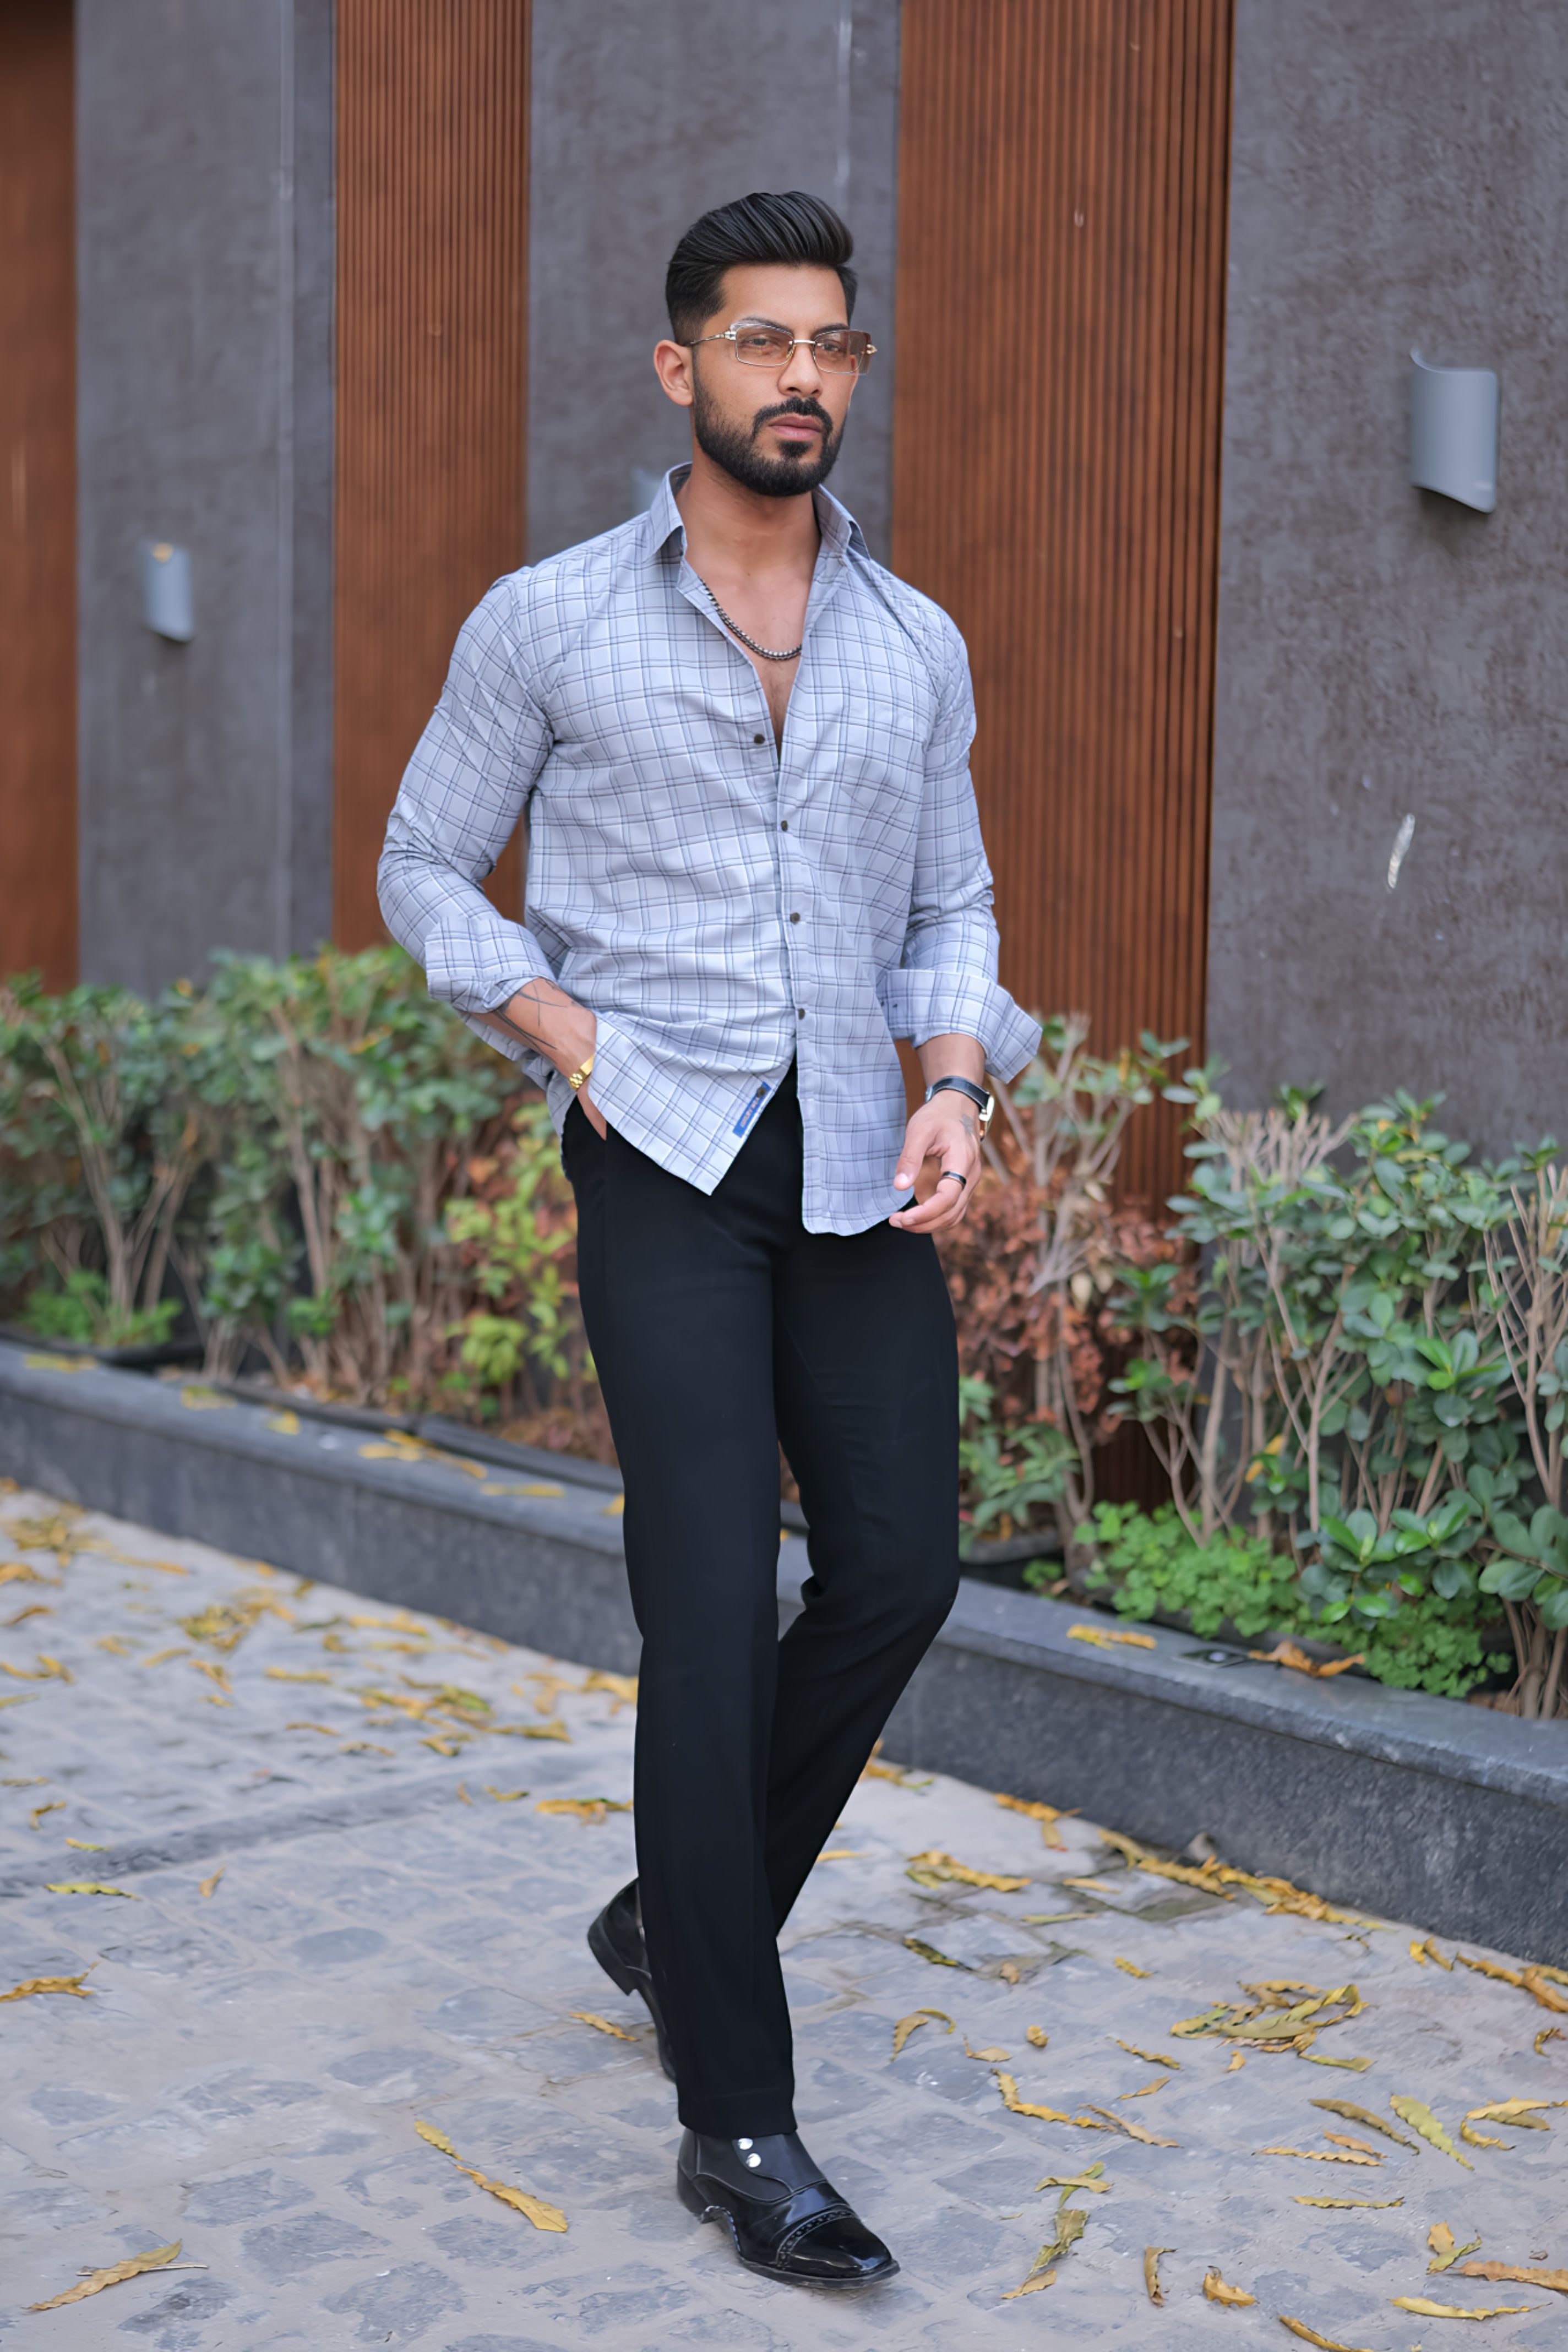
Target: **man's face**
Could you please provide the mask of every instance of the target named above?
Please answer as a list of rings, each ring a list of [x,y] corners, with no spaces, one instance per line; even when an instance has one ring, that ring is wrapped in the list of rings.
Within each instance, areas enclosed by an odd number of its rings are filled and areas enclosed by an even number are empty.
[[[723,278],[719,309],[701,330],[708,338],[749,326],[780,327],[797,341],[788,357],[777,365],[748,365],[728,341],[703,341],[689,352],[672,343],[661,344],[656,362],[667,392],[692,405],[694,436],[706,456],[744,487],[765,497],[792,497],[810,490],[826,478],[835,462],[857,376],[821,370],[809,339],[825,330],[847,325],[843,289],[836,271],[814,268],[770,265],[731,268]],[[686,364],[668,366],[679,353]]]

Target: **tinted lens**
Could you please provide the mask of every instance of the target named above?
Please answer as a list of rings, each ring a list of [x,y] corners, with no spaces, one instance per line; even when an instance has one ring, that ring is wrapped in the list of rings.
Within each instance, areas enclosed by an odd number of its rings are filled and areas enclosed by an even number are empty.
[[[814,348],[819,367],[826,373],[860,373],[868,362],[871,338],[861,331],[839,330],[825,333],[815,339]]]
[[[752,327],[738,331],[734,341],[735,357],[744,363],[775,368],[784,364],[792,351],[792,339],[778,331],[761,327]]]

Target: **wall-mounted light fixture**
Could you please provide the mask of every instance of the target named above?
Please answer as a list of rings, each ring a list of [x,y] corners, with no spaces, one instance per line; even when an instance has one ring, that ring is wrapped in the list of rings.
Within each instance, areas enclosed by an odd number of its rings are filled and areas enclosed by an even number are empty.
[[[187,643],[195,636],[191,560],[189,551],[163,541],[142,542],[140,550],[143,624],[151,630],[172,642]]]
[[[1410,477],[1413,485],[1430,489],[1481,512],[1492,512],[1496,505],[1498,415],[1498,376],[1490,370],[1434,367],[1412,351]]]

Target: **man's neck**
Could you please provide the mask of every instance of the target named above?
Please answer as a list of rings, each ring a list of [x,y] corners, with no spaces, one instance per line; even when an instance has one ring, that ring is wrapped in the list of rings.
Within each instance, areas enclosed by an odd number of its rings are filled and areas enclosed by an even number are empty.
[[[821,540],[814,499],[809,491],[789,498],[770,498],[750,490],[695,447],[689,473],[675,495],[686,533],[688,560],[700,576],[752,579],[794,577],[810,582]]]

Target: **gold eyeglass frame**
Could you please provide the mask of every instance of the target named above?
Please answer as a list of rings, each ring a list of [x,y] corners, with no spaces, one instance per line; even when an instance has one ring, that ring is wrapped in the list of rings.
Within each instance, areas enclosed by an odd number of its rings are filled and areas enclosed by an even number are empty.
[[[795,350],[804,345],[812,348],[819,369],[826,374],[850,373],[858,378],[866,373],[878,348],[868,339],[859,363],[849,369],[824,366],[822,353],[816,349],[817,336],[806,338],[791,337],[788,357],[776,362],[780,367],[793,362]],[[737,363],[771,367],[776,364],[772,361],[752,361],[744,359],[739,349],[740,336],[744,328],[760,329],[782,335],[784,331],[770,322],[760,320],[747,320],[713,334],[694,340],[687,348],[695,349],[698,344],[719,340],[730,341],[734,348]],[[846,328],[818,331],[857,333],[865,331]]]

